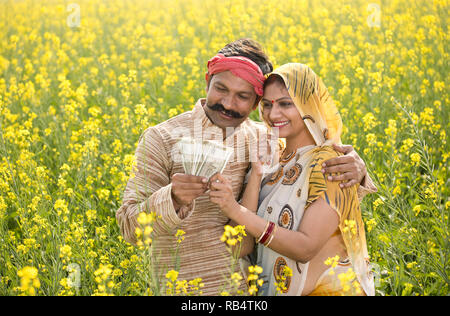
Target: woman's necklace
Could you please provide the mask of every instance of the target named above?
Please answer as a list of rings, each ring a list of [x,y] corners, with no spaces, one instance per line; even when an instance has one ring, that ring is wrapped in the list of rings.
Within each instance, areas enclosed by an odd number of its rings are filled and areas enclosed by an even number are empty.
[[[295,150],[291,152],[286,155],[285,156],[286,148],[284,148],[281,154],[280,158],[280,162],[282,163],[286,163],[290,161],[295,154],[296,152],[296,150]]]
[[[284,148],[280,156],[280,162],[282,165],[286,165],[297,153],[299,154],[297,158],[296,157],[297,161],[301,155],[302,157],[302,155],[310,150],[316,146],[314,145],[308,145],[299,148],[293,151],[286,155],[285,156],[286,148]]]

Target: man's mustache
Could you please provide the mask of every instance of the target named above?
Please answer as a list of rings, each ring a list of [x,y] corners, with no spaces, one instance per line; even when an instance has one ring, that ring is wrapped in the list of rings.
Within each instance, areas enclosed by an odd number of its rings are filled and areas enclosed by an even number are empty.
[[[223,111],[225,114],[237,119],[243,118],[244,116],[237,112],[225,109],[223,105],[219,103],[216,103],[216,104],[209,106],[208,106],[211,110],[216,111]]]

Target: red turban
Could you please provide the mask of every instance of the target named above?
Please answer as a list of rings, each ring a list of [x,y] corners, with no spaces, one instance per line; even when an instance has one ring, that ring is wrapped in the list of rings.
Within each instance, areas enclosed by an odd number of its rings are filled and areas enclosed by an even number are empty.
[[[248,58],[241,56],[235,56],[227,57],[222,54],[219,54],[214,57],[208,61],[208,71],[206,74],[206,80],[209,81],[210,77],[215,74],[226,71],[231,71],[234,75],[239,77],[245,80],[254,86],[255,91],[257,95],[262,96],[263,94],[263,86],[265,79],[264,75],[261,70],[259,66],[254,62]]]

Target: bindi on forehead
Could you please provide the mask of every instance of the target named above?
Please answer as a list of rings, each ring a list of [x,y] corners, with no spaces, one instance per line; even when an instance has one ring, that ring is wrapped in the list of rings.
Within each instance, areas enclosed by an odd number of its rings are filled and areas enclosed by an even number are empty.
[[[265,101],[269,102],[273,104],[276,102],[279,102],[284,100],[288,101],[286,100],[291,100],[291,98],[286,96],[276,99],[267,99],[263,98],[263,101]]]

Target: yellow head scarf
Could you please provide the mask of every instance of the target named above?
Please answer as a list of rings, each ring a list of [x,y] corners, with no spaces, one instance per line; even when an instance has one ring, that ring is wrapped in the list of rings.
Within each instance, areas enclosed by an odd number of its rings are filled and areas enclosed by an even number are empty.
[[[321,78],[318,77],[311,68],[306,65],[299,63],[288,63],[278,68],[268,76],[279,75],[283,80],[291,98],[294,102],[308,129],[318,146],[330,145],[332,143],[341,144],[342,120],[337,108]],[[262,107],[260,106],[260,114],[262,120]]]

